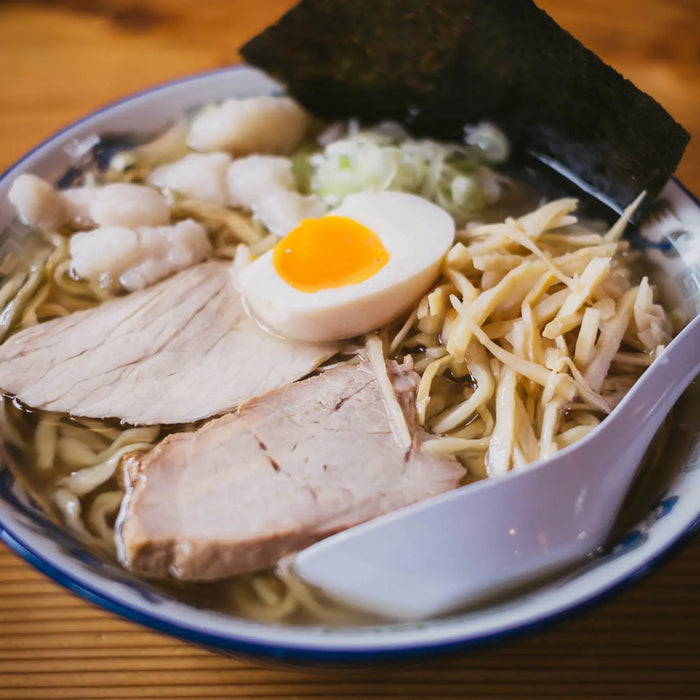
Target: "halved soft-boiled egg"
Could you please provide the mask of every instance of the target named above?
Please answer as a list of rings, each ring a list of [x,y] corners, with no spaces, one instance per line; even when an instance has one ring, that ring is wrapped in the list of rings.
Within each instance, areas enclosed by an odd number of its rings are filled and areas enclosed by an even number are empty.
[[[398,317],[419,299],[438,276],[442,259],[454,240],[455,226],[451,216],[441,208],[418,196],[399,192],[349,194],[339,207],[320,218],[304,220],[270,251],[242,270],[239,275],[239,286],[253,314],[272,331],[287,337],[314,342],[353,337],[380,327]]]

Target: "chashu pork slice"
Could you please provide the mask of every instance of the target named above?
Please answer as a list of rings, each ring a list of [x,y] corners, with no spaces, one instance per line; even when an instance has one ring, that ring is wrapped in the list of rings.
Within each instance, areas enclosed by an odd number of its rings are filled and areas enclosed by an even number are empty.
[[[208,262],[191,267],[152,287],[106,302],[97,307],[40,324],[13,335],[0,348],[0,391],[16,396],[31,407],[89,417],[115,417],[132,424],[183,423],[227,412],[246,400],[303,377],[336,351],[335,345],[307,344],[278,338],[263,331],[245,311],[240,294],[235,287],[228,263]]]
[[[368,365],[340,367],[274,391],[242,405],[238,411],[212,421],[195,432],[172,434],[148,454],[130,457],[124,468],[127,492],[120,511],[116,536],[121,562],[134,571],[150,577],[172,577],[184,580],[211,580],[272,565],[284,555],[351,526],[455,487],[465,471],[454,458],[437,458],[419,448],[426,434],[413,426],[414,398],[419,376],[408,367],[388,363],[394,390],[413,433],[412,447],[403,447],[392,431],[392,420],[378,381]]]

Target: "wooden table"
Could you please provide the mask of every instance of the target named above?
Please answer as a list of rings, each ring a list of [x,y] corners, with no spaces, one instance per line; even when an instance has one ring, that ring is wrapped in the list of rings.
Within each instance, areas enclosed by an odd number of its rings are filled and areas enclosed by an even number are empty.
[[[426,698],[452,697],[489,698],[575,697],[700,698],[700,538],[695,538],[660,569],[608,602],[557,626],[478,652],[389,669],[317,674],[265,666],[218,656],[149,631],[100,610],[57,587],[0,545],[0,698],[49,698],[226,697],[254,698],[359,697]],[[237,47],[294,3],[290,0],[49,0],[0,3],[0,169],[66,123],[116,98],[166,79],[237,62]],[[700,194],[700,0],[539,0],[539,4],[586,44],[643,89],[655,96],[694,136],[678,175],[694,191]]]

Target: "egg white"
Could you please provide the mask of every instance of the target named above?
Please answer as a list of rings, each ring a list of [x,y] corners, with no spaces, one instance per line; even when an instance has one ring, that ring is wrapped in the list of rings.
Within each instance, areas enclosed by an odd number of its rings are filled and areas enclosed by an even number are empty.
[[[414,304],[438,276],[442,259],[454,241],[455,225],[450,215],[441,208],[418,196],[399,192],[349,194],[342,204],[327,215],[347,217],[370,229],[379,237],[390,256],[386,264],[372,276],[362,282],[308,293],[295,289],[282,279],[274,268],[272,250],[239,272],[238,283],[250,310],[268,329],[285,337],[312,342],[349,338],[376,329],[395,319]]]

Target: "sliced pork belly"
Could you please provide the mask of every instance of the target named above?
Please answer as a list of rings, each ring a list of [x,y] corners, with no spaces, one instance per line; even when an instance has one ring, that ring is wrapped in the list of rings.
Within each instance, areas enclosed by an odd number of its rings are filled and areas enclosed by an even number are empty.
[[[329,535],[398,508],[455,487],[465,470],[453,459],[437,458],[419,450],[424,435],[412,423],[418,375],[391,362],[389,371],[397,397],[413,434],[413,447],[406,451],[392,432],[392,423],[378,382],[369,366],[343,366],[266,394],[241,406],[238,411],[210,422],[196,432],[173,434],[146,455],[128,458],[125,470],[127,490],[119,518],[116,538],[121,559],[126,566],[146,576],[198,580],[209,580],[269,566],[285,555]]]
[[[31,327],[9,338],[0,348],[0,391],[16,396],[31,407],[92,417],[115,417],[132,424],[173,423],[191,422],[230,410],[247,399],[301,378],[336,351],[334,346],[293,342],[267,334],[246,314],[226,263],[212,262],[197,265],[151,287],[105,303],[100,306]]]

